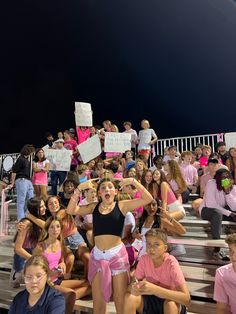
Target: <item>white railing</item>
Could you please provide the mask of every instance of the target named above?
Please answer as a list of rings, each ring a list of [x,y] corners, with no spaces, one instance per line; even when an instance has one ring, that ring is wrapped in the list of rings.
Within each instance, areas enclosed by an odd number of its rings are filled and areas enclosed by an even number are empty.
[[[182,152],[187,150],[189,151],[193,151],[197,144],[200,143],[204,145],[209,145],[211,146],[213,151],[215,151],[215,146],[218,141],[224,141],[224,133],[220,133],[216,134],[201,135],[191,136],[179,137],[163,139],[159,139],[156,144],[156,150],[157,154],[164,155],[164,149],[167,147],[174,145],[177,147],[177,151]]]

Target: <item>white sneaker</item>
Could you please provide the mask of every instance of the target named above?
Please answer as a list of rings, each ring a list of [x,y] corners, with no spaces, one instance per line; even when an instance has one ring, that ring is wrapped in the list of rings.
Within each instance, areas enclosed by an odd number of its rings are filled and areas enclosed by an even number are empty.
[[[228,261],[230,261],[230,259],[228,255],[222,250],[221,250],[218,252],[214,251],[212,255],[213,258],[217,260]]]

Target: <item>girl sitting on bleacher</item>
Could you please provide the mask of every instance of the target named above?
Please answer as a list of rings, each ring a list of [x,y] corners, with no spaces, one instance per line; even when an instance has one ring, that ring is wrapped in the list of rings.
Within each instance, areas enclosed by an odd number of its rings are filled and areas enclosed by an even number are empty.
[[[24,267],[25,262],[31,257],[32,251],[36,246],[38,242],[38,240],[41,230],[37,225],[27,218],[23,218],[18,225],[18,229],[14,239],[14,248],[13,267],[11,272],[10,281],[11,286],[14,288],[20,287],[20,283],[24,283],[22,271]],[[40,198],[34,197],[29,199],[27,203],[27,208],[30,213],[36,217],[42,219],[45,214],[46,207],[44,201]]]

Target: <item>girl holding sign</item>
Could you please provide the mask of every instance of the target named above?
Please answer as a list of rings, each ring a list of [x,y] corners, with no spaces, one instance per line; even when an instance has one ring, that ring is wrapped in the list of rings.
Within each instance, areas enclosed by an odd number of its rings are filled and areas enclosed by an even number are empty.
[[[106,313],[106,302],[109,302],[112,293],[115,304],[117,314],[123,313],[124,296],[126,292],[129,279],[129,265],[128,256],[124,245],[121,239],[122,232],[126,213],[135,209],[146,205],[152,201],[152,196],[135,178],[125,178],[120,181],[120,188],[126,185],[134,185],[141,194],[141,198],[139,199],[117,201],[118,188],[113,180],[104,177],[99,183],[97,188],[98,198],[99,201],[82,206],[77,205],[79,200],[81,191],[87,187],[88,182],[80,184],[71,199],[66,211],[70,214],[77,215],[83,215],[93,214],[93,229],[95,246],[91,252],[89,266],[89,272],[88,277],[92,287],[93,302],[94,313],[99,314]]]

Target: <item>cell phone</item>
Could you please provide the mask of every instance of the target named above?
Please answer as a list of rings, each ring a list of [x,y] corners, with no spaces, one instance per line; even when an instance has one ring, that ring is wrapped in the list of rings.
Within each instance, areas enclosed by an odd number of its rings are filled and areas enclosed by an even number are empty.
[[[222,179],[221,182],[221,186],[225,188],[228,188],[231,184],[231,180],[228,178],[224,178],[226,179]]]
[[[60,267],[56,267],[55,266],[54,271],[56,271],[60,273],[64,272],[63,271]]]

